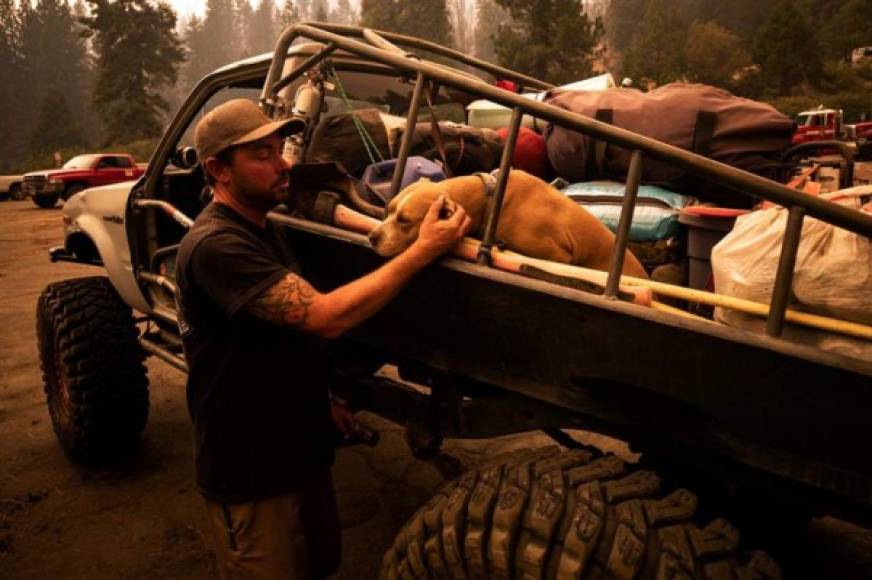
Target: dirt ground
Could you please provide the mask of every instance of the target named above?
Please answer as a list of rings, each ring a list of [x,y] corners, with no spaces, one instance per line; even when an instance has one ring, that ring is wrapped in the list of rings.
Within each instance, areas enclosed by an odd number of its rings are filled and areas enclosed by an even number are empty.
[[[34,312],[38,294],[47,283],[67,278],[101,274],[99,268],[48,262],[47,249],[62,242],[61,209],[39,210],[29,201],[0,203],[0,578],[213,578],[214,566],[204,535],[204,516],[194,484],[191,451],[191,428],[184,404],[184,376],[156,359],[148,362],[152,406],[140,453],[125,464],[103,469],[83,468],[65,459],[55,439],[45,405],[35,341]],[[405,520],[445,481],[441,472],[429,463],[414,460],[405,446],[401,427],[366,414],[363,421],[381,431],[381,442],[374,448],[357,447],[340,450],[334,472],[343,528],[343,563],[339,578],[366,579],[377,577],[382,555]],[[829,518],[812,521],[801,551],[806,553],[801,575],[813,578],[872,578],[872,532]],[[446,442],[445,450],[467,467],[502,449],[550,443],[543,435],[527,435],[480,442]],[[627,452],[621,444],[611,442],[612,447]]]

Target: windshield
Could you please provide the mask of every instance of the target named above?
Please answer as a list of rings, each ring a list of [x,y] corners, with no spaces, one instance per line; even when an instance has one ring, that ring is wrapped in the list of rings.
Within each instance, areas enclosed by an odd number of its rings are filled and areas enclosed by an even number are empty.
[[[63,168],[68,169],[88,169],[92,168],[98,156],[94,155],[80,155],[72,158],[63,165]]]

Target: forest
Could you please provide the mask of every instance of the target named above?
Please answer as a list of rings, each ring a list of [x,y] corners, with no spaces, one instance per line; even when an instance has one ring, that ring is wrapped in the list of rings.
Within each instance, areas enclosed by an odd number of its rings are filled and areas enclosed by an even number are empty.
[[[723,87],[738,95],[768,101],[789,115],[820,104],[844,109],[849,122],[872,114],[872,64],[851,64],[847,57],[853,48],[872,45],[872,0],[730,0],[300,0],[207,0],[202,14],[180,16],[169,3],[155,0],[43,0],[28,1],[0,0],[0,171],[6,173],[48,166],[57,150],[65,157],[89,148],[128,150],[144,162],[173,112],[196,82],[208,72],[238,59],[270,51],[281,29],[296,21],[318,21],[362,25],[426,38],[557,84],[573,81],[601,72],[611,72],[618,81],[628,76],[643,91],[673,81],[699,82]]]

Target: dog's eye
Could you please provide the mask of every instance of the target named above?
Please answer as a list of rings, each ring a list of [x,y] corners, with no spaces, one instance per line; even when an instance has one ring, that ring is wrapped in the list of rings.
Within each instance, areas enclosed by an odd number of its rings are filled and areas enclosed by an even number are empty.
[[[408,217],[400,213],[397,217],[397,222],[402,225],[408,225],[412,222],[411,221]]]

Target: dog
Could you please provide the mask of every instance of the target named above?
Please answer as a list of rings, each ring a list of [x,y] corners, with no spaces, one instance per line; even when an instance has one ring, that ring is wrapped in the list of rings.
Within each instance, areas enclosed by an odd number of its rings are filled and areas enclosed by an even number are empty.
[[[609,270],[615,235],[590,213],[545,182],[521,170],[515,169],[510,172],[496,234],[497,240],[505,243],[507,249],[532,257],[605,271]],[[385,221],[369,233],[369,240],[376,252],[383,256],[396,255],[411,245],[418,235],[420,225],[430,205],[442,194],[446,199],[442,217],[450,217],[457,203],[465,209],[472,223],[470,236],[480,237],[483,231],[489,191],[488,176],[473,175],[453,178],[437,182],[422,180],[409,185],[389,202]],[[648,277],[642,265],[632,253],[626,251],[622,273],[641,278]]]

